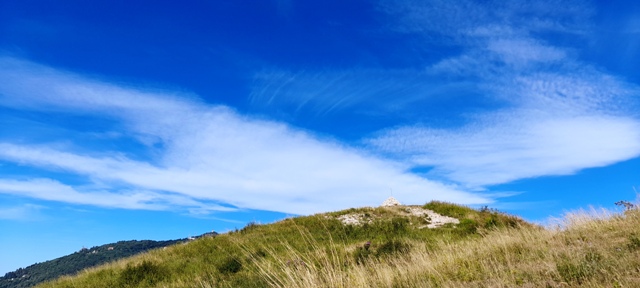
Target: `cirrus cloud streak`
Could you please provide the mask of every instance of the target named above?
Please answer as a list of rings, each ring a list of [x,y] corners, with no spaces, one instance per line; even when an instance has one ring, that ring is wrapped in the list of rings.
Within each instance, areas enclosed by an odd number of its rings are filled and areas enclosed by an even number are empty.
[[[172,205],[179,207],[204,206],[209,201],[250,209],[258,209],[303,214],[349,207],[379,204],[392,186],[395,195],[414,203],[437,199],[469,204],[489,203],[491,198],[463,191],[454,186],[431,181],[406,172],[404,165],[375,157],[330,139],[322,139],[278,122],[260,120],[238,114],[227,107],[205,104],[188,95],[184,96],[162,92],[147,92],[137,89],[121,87],[16,59],[2,59],[7,64],[0,71],[0,76],[7,84],[0,88],[0,105],[14,109],[46,114],[79,115],[88,119],[98,118],[118,124],[120,135],[126,135],[156,156],[148,160],[135,160],[126,156],[128,151],[111,151],[80,147],[82,143],[62,143],[57,139],[39,143],[14,143],[7,139],[0,143],[0,160],[39,169],[83,177],[90,184],[99,184],[107,187],[98,191],[84,190],[62,180],[43,179],[33,175],[26,181],[7,179],[0,181],[0,190],[5,193],[49,200],[133,209],[166,209]],[[216,205],[211,210],[225,208]]]

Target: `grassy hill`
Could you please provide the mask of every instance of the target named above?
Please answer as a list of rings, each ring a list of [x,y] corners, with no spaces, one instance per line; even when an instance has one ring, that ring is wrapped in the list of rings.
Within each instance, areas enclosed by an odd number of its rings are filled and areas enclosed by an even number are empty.
[[[6,273],[4,277],[0,277],[0,288],[11,288],[32,287],[39,283],[66,275],[74,274],[84,269],[127,257],[150,250],[175,244],[186,239],[179,240],[159,241],[146,240],[138,241],[134,240],[130,241],[122,241],[81,250],[69,255],[61,257],[48,261],[31,265],[25,268],[21,268],[15,271]]]
[[[251,224],[240,230],[153,251],[88,270],[75,277],[64,277],[39,287],[567,287],[640,287],[640,211],[634,208],[618,215],[570,215],[554,228],[544,228],[486,208],[478,210],[442,202],[432,202],[422,206],[405,206],[355,209],[288,219],[268,225]],[[449,223],[434,229],[425,227],[435,220],[430,216],[413,212],[423,208],[458,219],[458,224]],[[342,222],[347,218],[359,220],[357,224],[347,225]]]

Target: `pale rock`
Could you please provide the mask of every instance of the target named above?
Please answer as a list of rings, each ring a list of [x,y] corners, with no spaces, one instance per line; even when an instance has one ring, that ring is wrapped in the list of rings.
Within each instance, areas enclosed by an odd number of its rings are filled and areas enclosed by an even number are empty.
[[[383,202],[381,206],[384,207],[397,206],[401,205],[401,203],[393,197],[391,196]]]

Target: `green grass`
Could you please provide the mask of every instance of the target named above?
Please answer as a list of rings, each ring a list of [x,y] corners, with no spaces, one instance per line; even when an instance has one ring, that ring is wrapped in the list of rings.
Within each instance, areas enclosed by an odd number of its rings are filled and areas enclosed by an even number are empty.
[[[267,225],[252,224],[238,231],[174,246],[88,270],[75,277],[66,277],[44,284],[40,287],[518,287],[636,287],[640,285],[640,212],[635,209],[616,215],[570,215],[555,228],[546,228],[526,223],[518,218],[489,209],[477,210],[444,202],[431,202],[423,206],[439,213],[461,219],[461,224],[434,229],[418,229],[424,224],[419,217],[407,216],[402,207],[353,209],[290,219]],[[369,214],[370,223],[357,226],[344,225],[334,217],[352,213]]]

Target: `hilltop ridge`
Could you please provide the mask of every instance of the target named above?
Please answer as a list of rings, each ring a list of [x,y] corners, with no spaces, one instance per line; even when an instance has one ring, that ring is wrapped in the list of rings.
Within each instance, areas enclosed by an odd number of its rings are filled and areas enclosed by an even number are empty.
[[[149,252],[87,270],[75,277],[63,277],[38,287],[534,287],[640,287],[640,210],[631,204],[624,212],[594,211],[569,214],[555,225],[547,227],[538,226],[487,207],[476,209],[444,202],[432,201],[422,206],[410,205],[395,205],[387,207],[366,207],[292,218],[265,225],[251,223],[239,230]],[[417,208],[457,219],[458,223],[448,223],[432,228],[424,227],[432,222],[428,215],[411,213]],[[358,219],[359,223],[345,223],[345,216]]]
[[[307,216],[289,218],[269,224],[250,223],[242,229],[219,235],[213,238],[200,239],[181,245],[176,245],[90,269],[75,277],[64,277],[56,281],[42,285],[42,287],[65,287],[72,282],[75,287],[153,287],[160,286],[181,287],[267,287],[274,284],[267,272],[275,266],[289,268],[331,265],[313,255],[322,251],[339,258],[342,264],[354,268],[366,263],[389,259],[420,249],[426,244],[433,247],[481,237],[482,233],[491,229],[508,227],[533,226],[519,218],[489,209],[477,210],[462,206],[440,202],[431,202],[424,205],[400,205],[356,208]],[[357,218],[359,223],[348,223],[350,218]]]

